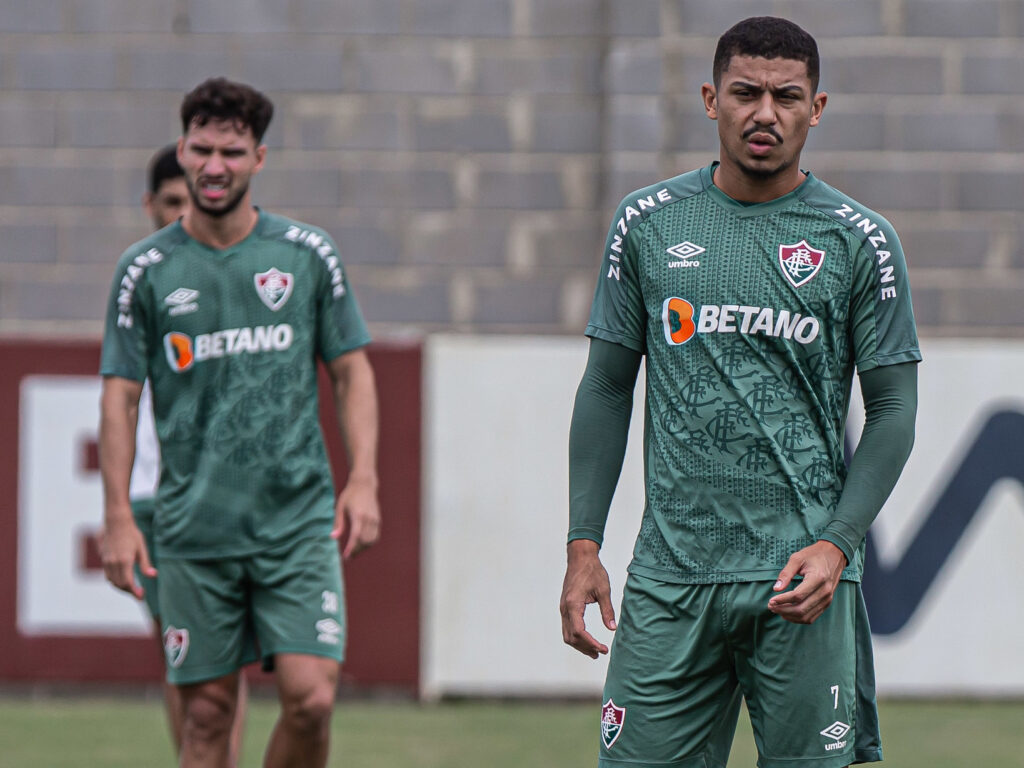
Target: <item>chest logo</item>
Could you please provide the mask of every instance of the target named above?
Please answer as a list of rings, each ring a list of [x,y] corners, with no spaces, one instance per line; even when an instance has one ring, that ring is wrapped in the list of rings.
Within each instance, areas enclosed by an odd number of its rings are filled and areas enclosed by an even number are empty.
[[[794,287],[799,287],[811,280],[819,271],[824,261],[825,251],[816,249],[810,246],[804,238],[799,243],[779,246],[779,259],[783,274]]]
[[[684,241],[665,250],[671,256],[676,260],[668,262],[668,268],[700,267],[700,262],[694,258],[706,252],[705,248],[694,244],[688,241]]]
[[[293,274],[281,272],[276,268],[272,268],[266,272],[254,274],[254,282],[257,293],[265,305],[273,311],[277,311],[286,303],[292,292],[294,284]]]
[[[199,291],[182,287],[177,289],[165,297],[164,302],[168,308],[168,315],[175,316],[194,312],[199,309],[197,301],[199,295]]]

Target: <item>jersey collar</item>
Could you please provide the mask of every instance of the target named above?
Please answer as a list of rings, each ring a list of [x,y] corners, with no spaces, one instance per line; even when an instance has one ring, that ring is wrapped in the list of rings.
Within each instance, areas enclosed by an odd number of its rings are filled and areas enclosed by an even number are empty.
[[[788,207],[796,201],[803,199],[818,182],[808,170],[800,169],[807,175],[803,182],[795,189],[789,193],[773,200],[761,203],[747,203],[733,199],[727,195],[713,183],[714,169],[719,165],[719,161],[715,161],[701,170],[701,179],[704,189],[716,203],[742,217],[749,217],[766,215]]]

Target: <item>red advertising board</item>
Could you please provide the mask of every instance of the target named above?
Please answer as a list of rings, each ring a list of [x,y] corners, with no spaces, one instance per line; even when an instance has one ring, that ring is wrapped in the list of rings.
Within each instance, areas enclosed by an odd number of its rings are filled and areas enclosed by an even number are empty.
[[[5,362],[0,374],[0,498],[0,681],[47,681],[140,682],[160,679],[161,660],[138,607],[103,583],[93,538],[101,519],[96,443],[99,343],[0,339],[0,355]],[[381,431],[379,450],[380,498],[384,520],[382,541],[344,565],[348,623],[347,659],[342,671],[342,686],[360,688],[378,686],[413,691],[418,687],[420,638],[421,346],[417,343],[383,343],[370,347],[380,401]],[[321,419],[337,482],[344,480],[345,461],[331,397],[324,397],[327,376],[321,372]]]

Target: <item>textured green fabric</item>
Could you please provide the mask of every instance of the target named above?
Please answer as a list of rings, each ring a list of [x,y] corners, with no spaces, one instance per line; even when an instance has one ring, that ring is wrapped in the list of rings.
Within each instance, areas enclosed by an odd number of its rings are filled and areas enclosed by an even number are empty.
[[[334,493],[318,418],[316,357],[329,360],[370,342],[356,300],[345,284],[335,246],[322,230],[262,211],[255,229],[242,243],[220,252],[191,239],[177,222],[129,248],[119,260],[111,293],[102,353],[101,374],[151,382],[155,420],[161,448],[161,474],[156,506],[157,554],[208,558],[254,553],[292,537],[329,532],[333,519]]]
[[[663,580],[697,584],[775,578],[792,553],[818,540],[836,516],[845,477],[843,438],[853,372],[920,360],[904,258],[895,232],[886,220],[811,175],[792,193],[765,204],[743,205],[727,197],[712,184],[713,165],[637,191],[623,200],[610,229],[587,334],[646,354],[646,507],[630,571]],[[843,577],[859,580],[864,556],[857,551]]]

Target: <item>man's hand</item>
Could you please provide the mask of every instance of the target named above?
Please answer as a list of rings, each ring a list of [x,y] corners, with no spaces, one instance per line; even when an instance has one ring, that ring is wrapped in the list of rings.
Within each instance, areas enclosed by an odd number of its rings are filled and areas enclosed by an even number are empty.
[[[798,586],[790,592],[774,596],[769,600],[768,607],[770,611],[793,623],[810,624],[820,617],[831,603],[842,572],[847,563],[842,551],[830,542],[822,540],[793,554],[780,574],[773,588],[777,592],[784,591],[796,575],[804,577]]]
[[[143,536],[132,519],[121,523],[105,526],[99,534],[98,541],[100,553],[106,578],[114,586],[133,595],[138,599],[142,599],[145,591],[136,581],[133,567],[137,561],[142,573],[151,578],[156,577],[158,571],[152,566]]]
[[[564,642],[584,654],[596,659],[600,654],[608,654],[608,647],[595,639],[585,628],[584,615],[587,604],[597,603],[605,626],[610,630],[617,628],[611,602],[609,577],[598,556],[599,545],[592,540],[580,539],[568,543],[568,563],[560,603],[563,637]]]
[[[330,537],[340,540],[347,530],[349,535],[342,554],[345,559],[372,545],[378,540],[380,535],[381,517],[377,495],[377,487],[375,482],[358,478],[350,477],[347,484],[338,497],[335,514],[335,523]]]

